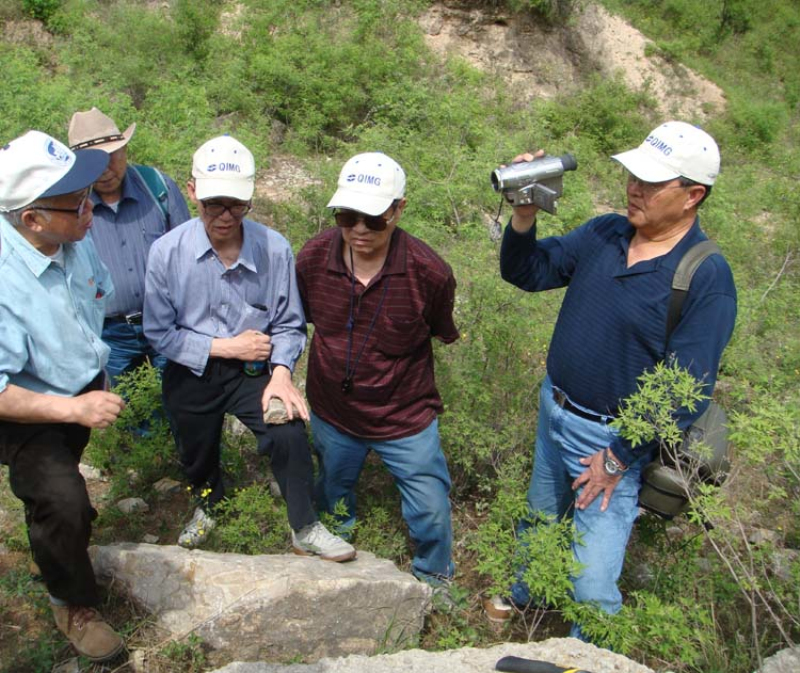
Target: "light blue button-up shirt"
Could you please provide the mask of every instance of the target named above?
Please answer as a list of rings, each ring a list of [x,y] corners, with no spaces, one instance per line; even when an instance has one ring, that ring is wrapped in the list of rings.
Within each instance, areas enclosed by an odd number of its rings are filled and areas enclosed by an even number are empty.
[[[4,217],[0,217],[0,393],[12,384],[34,392],[64,396],[72,396],[78,393],[100,373],[108,358],[109,349],[100,339],[107,298],[113,293],[113,286],[109,275],[90,240],[64,244],[64,267],[34,248]]]
[[[148,258],[144,310],[144,331],[154,349],[171,360],[187,367],[199,376],[205,370],[213,338],[233,338],[249,328],[271,335],[273,347],[270,362],[286,366],[292,371],[306,344],[306,323],[296,281],[293,252],[285,238],[266,226],[250,220],[243,220],[243,244],[237,261],[227,270],[215,253],[200,218],[194,218],[154,242]]]
[[[94,204],[92,228],[89,233],[101,258],[110,271],[115,287],[114,297],[106,304],[106,315],[110,316],[141,311],[144,301],[145,267],[150,245],[166,232],[162,211],[148,192],[142,178],[129,166],[122,187],[122,193],[116,212],[104,203],[96,193],[91,196]],[[168,207],[172,229],[191,218],[184,198],[176,184],[169,177],[164,176],[168,191]]]

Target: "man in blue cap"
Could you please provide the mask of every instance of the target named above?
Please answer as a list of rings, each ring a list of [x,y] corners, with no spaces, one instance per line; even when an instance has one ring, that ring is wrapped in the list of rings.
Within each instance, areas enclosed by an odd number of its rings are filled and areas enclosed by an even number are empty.
[[[92,520],[98,515],[91,504],[78,464],[92,429],[111,426],[125,406],[122,398],[105,390],[103,370],[110,351],[100,338],[106,301],[114,287],[91,242],[83,240],[92,224],[91,186],[107,167],[108,155],[100,150],[74,151],[40,131],[30,131],[0,149],[0,267],[4,288],[0,296],[0,462],[8,466],[11,491],[24,503],[31,550],[49,592],[56,624],[79,653],[95,662],[116,657],[125,644],[94,609],[100,600],[88,551]]]

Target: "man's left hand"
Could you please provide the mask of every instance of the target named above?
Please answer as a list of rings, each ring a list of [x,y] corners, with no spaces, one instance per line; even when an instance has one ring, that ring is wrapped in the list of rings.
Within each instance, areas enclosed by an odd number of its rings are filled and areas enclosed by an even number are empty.
[[[613,492],[623,475],[608,475],[604,468],[605,451],[601,450],[591,456],[581,458],[579,462],[589,467],[575,479],[572,485],[574,491],[584,486],[576,502],[576,507],[582,510],[587,508],[599,494],[603,492],[603,498],[600,510],[605,513],[610,502]]]
[[[292,382],[290,370],[286,366],[278,365],[273,368],[271,378],[263,393],[262,400],[262,409],[266,412],[271,398],[275,397],[281,399],[286,407],[286,411],[290,421],[294,419],[294,407],[298,410],[300,417],[305,421],[310,421],[310,416],[305,401],[302,395]]]

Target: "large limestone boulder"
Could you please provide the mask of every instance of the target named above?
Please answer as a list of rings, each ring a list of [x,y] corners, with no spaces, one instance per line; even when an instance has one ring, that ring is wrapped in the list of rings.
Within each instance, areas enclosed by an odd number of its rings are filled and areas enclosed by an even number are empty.
[[[770,657],[764,660],[762,666],[757,673],[797,673],[800,669],[800,647],[794,647],[785,649]]]
[[[117,590],[122,588],[133,600],[155,616],[157,624],[179,639],[193,630],[218,651],[219,659],[231,661],[285,660],[297,656],[313,659],[329,656],[373,653],[380,647],[404,647],[415,643],[430,602],[431,589],[388,561],[362,551],[356,560],[342,565],[313,558],[290,555],[260,555],[220,554],[169,546],[125,543],[90,549],[97,577],[112,579]]]
[[[283,665],[279,664],[234,662],[212,673],[444,673],[488,673],[495,670],[495,663],[504,656],[512,656],[542,661],[566,668],[575,668],[600,673],[653,673],[652,669],[634,662],[623,656],[571,638],[561,639],[551,639],[536,643],[508,643],[488,649],[466,648],[441,652],[430,652],[415,650],[371,657],[354,655],[342,658],[327,658],[311,664],[299,664]]]

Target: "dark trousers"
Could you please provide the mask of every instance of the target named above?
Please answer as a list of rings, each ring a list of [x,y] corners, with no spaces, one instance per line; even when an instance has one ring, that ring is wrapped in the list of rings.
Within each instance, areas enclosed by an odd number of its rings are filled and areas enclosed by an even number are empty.
[[[179,456],[186,476],[196,493],[208,489],[207,502],[211,508],[224,497],[224,485],[220,460],[222,427],[225,413],[233,414],[255,434],[259,453],[270,457],[272,471],[287,505],[289,524],[296,531],[317,519],[312,503],[313,465],[304,424],[299,419],[284,425],[266,425],[263,420],[262,395],[269,380],[269,374],[253,377],[244,374],[241,361],[211,358],[202,376],[198,377],[187,368],[172,361],[168,362],[163,375],[163,398],[177,442]]]
[[[84,480],[78,469],[80,458],[90,436],[90,429],[76,424],[28,424],[0,421],[0,462],[9,466],[9,478],[12,491],[24,504],[31,553],[41,572],[49,593],[54,597],[76,606],[95,606],[100,602],[94,574],[87,550],[91,534],[91,523],[98,515],[91,505]],[[86,390],[98,388],[102,383],[101,375]]]

